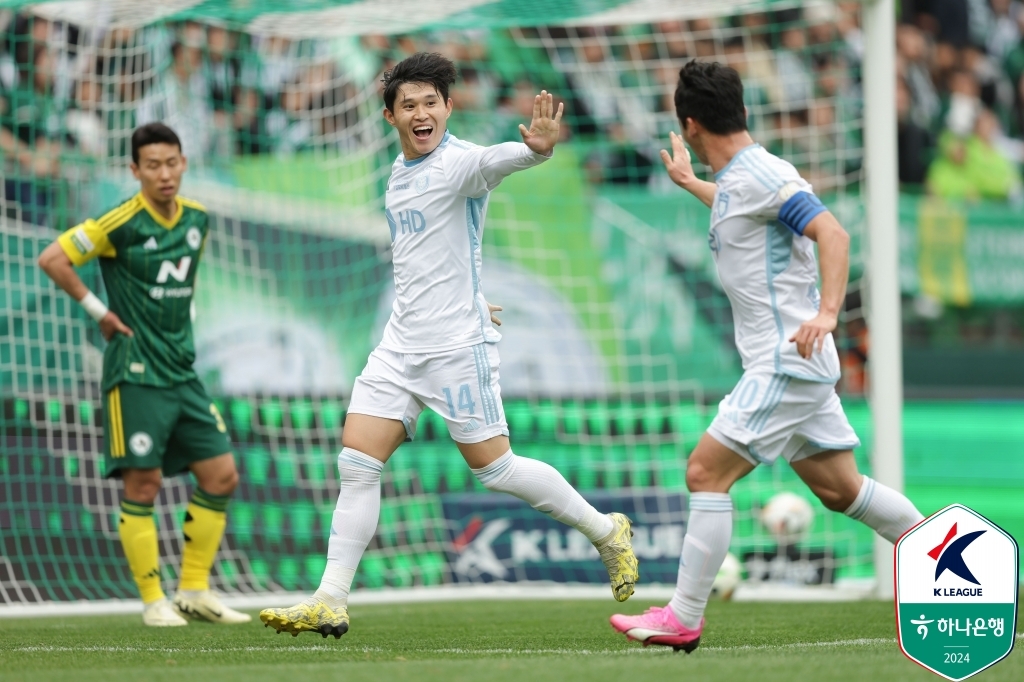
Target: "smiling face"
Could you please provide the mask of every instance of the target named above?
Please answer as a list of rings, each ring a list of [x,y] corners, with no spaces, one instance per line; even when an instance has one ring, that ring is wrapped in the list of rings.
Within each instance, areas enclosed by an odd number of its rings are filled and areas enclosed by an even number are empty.
[[[446,130],[446,122],[452,111],[452,99],[443,100],[433,85],[423,83],[405,83],[398,89],[392,110],[384,108],[384,116],[388,123],[398,130],[401,144],[406,160],[412,160],[430,153],[440,144]]]

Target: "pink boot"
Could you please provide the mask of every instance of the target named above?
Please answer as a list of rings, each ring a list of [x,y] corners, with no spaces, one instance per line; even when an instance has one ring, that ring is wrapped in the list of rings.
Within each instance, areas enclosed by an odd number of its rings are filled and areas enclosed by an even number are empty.
[[[667,607],[650,607],[643,615],[631,616],[616,614],[610,617],[610,623],[614,629],[626,635],[628,639],[642,642],[645,647],[651,644],[671,646],[677,651],[682,650],[689,654],[698,647],[705,622],[703,618],[697,628],[690,629],[680,623],[671,608]]]

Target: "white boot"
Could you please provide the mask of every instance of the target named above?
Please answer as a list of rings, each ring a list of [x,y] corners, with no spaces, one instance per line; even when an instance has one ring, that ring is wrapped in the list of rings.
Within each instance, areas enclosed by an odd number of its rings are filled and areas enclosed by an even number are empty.
[[[178,614],[168,599],[164,598],[155,602],[145,605],[143,615],[143,621],[145,625],[156,627],[171,627],[184,626],[189,623]]]
[[[223,624],[234,624],[247,623],[252,620],[250,615],[232,609],[222,604],[219,598],[211,591],[179,591],[174,596],[174,608],[183,616]]]

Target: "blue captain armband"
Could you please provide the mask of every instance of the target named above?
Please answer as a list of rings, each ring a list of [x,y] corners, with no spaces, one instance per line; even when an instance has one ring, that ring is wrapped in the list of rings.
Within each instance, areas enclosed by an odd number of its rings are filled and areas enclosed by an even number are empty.
[[[778,216],[779,221],[795,233],[799,235],[803,235],[805,228],[814,217],[828,210],[814,194],[806,191],[799,191],[783,203]]]

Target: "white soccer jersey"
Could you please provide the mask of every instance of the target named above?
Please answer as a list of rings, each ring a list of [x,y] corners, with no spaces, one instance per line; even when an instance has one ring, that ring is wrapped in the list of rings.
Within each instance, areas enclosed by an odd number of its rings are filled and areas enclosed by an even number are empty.
[[[533,152],[524,143],[505,143],[485,148],[467,143],[446,132],[439,146],[429,154],[409,162],[402,154],[396,159],[386,192],[386,216],[391,230],[396,298],[380,347],[399,353],[429,353],[453,350],[485,342],[494,343],[502,338],[491,324],[481,282],[481,243],[489,193],[510,173],[540,164],[548,158]]]
[[[735,329],[735,339],[745,371],[763,367],[794,378],[824,383],[835,383],[841,377],[838,355],[831,333],[826,337],[822,352],[815,351],[810,360],[799,357],[795,343],[788,341],[801,324],[817,316],[820,296],[817,286],[818,273],[813,241],[801,234],[803,227],[788,227],[793,221],[780,219],[780,209],[799,193],[814,194],[810,184],[803,180],[791,164],[769,153],[756,143],[738,152],[726,167],[717,173],[709,242],[723,287],[731,303]]]

